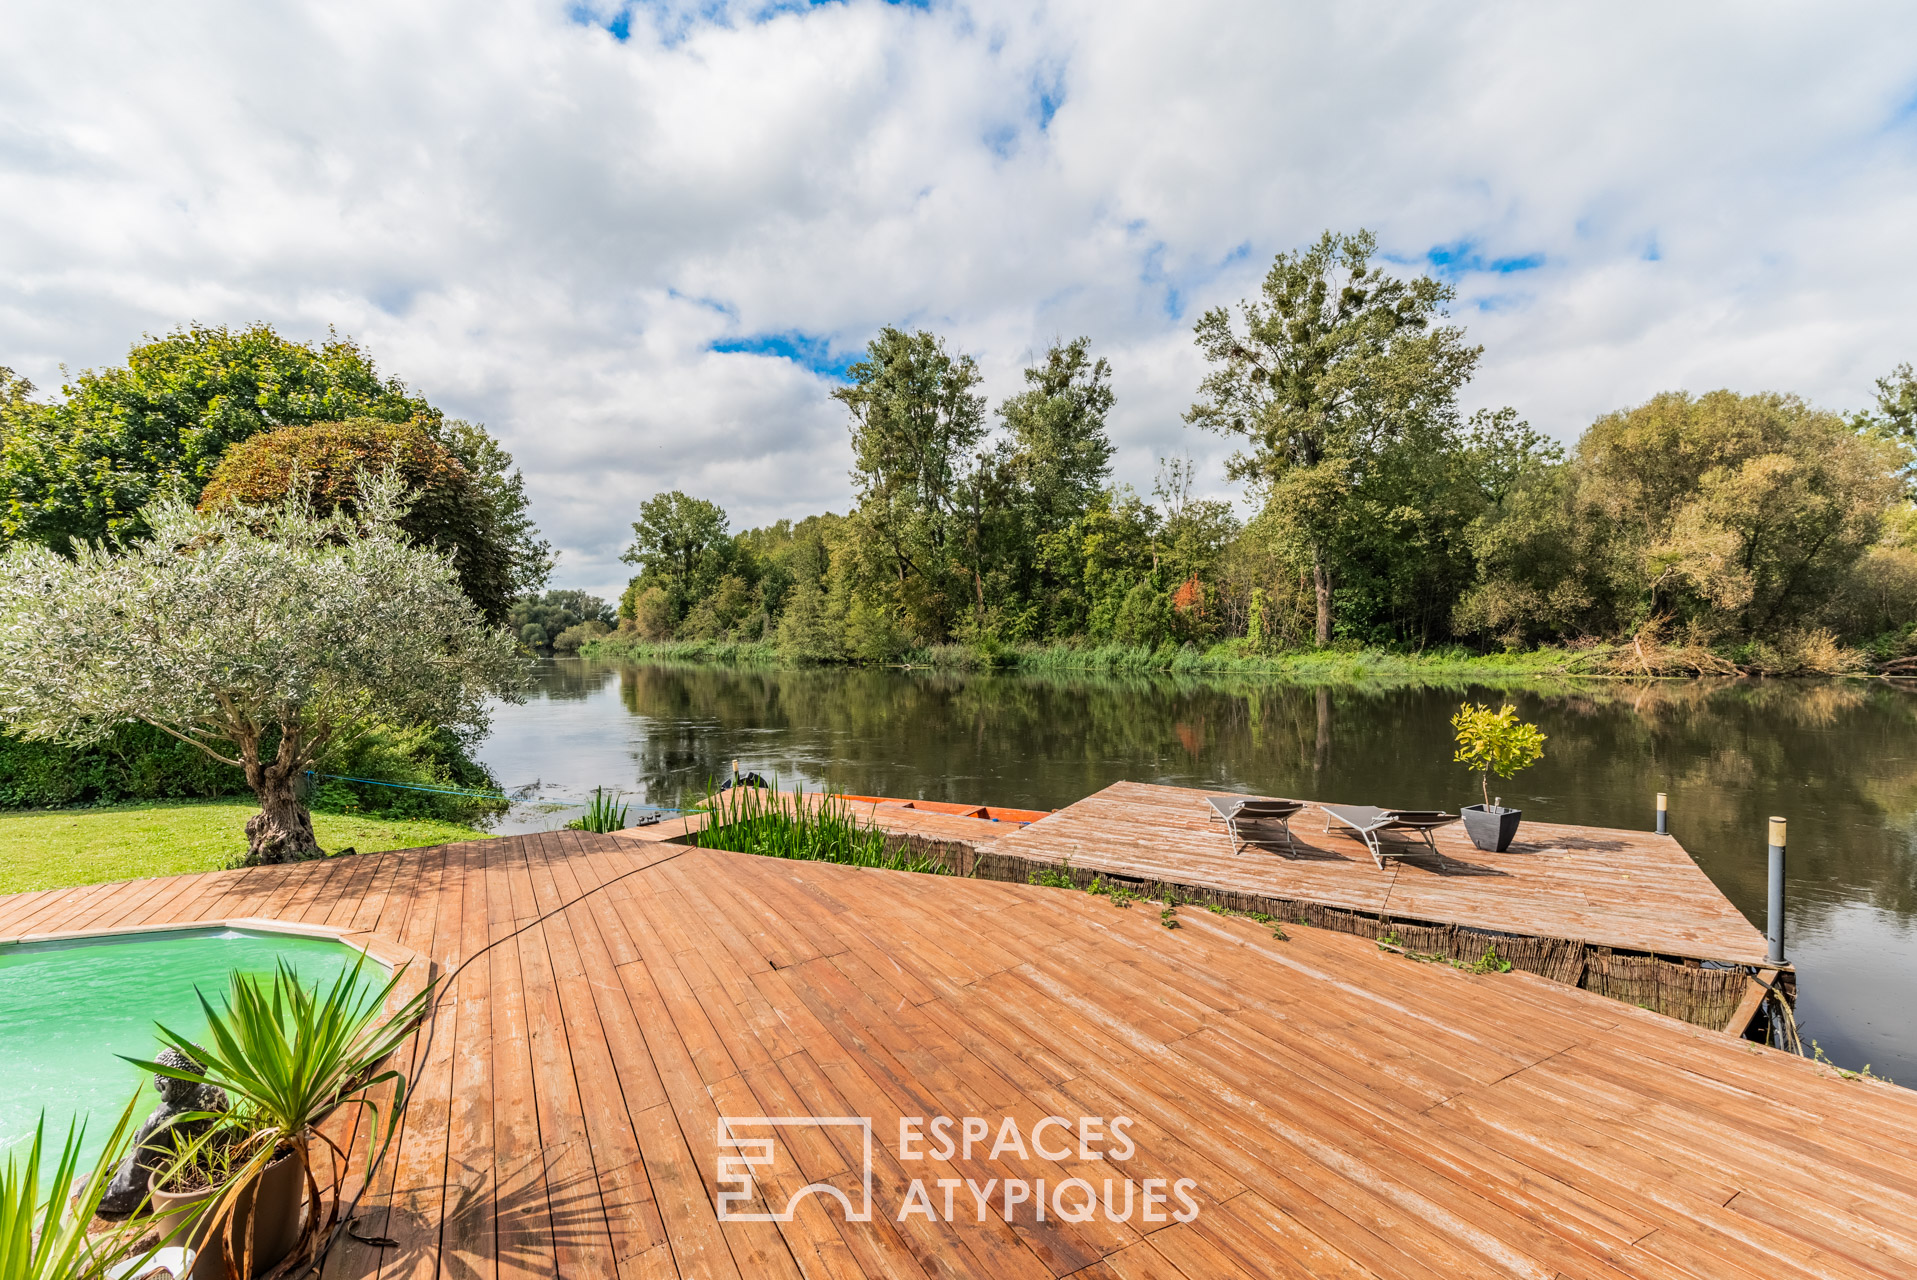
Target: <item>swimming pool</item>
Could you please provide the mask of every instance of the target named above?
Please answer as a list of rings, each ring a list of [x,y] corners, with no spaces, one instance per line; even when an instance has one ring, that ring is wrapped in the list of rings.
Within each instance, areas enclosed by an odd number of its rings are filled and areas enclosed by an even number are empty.
[[[94,1159],[135,1086],[145,1079],[139,1117],[160,1101],[148,1077],[115,1054],[152,1059],[161,1046],[153,1026],[157,1022],[196,1040],[206,1031],[196,987],[218,1008],[224,1003],[230,971],[271,974],[281,959],[295,970],[303,985],[329,984],[361,958],[360,951],[332,939],[235,927],[111,935],[0,946],[0,1155],[29,1137],[44,1110],[49,1142],[57,1149],[73,1116],[89,1117],[85,1159]],[[383,980],[387,970],[368,960],[368,978]]]

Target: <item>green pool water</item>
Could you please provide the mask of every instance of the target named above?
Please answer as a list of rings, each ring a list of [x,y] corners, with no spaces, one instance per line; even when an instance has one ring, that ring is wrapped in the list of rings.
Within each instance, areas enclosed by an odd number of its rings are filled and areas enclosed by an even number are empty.
[[[223,1005],[231,971],[270,974],[281,959],[295,970],[303,984],[330,983],[359,959],[361,953],[333,940],[229,929],[211,929],[0,946],[0,1157],[29,1138],[44,1111],[50,1142],[57,1148],[72,1117],[88,1119],[86,1159],[95,1157],[130,1095],[143,1083],[140,1116],[160,1102],[149,1077],[114,1055],[123,1054],[151,1059],[162,1047],[153,1027],[156,1021],[198,1040],[206,1024],[194,989],[203,990],[216,1009]],[[383,979],[386,971],[368,961],[369,978]]]

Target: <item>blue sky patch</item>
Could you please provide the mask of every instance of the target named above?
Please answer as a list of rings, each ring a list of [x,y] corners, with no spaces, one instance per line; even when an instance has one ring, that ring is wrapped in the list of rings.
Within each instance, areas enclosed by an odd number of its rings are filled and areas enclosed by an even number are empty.
[[[720,353],[741,353],[786,359],[818,375],[843,380],[850,366],[862,353],[834,354],[829,337],[794,331],[753,335],[714,341],[708,349]]]
[[[1542,252],[1486,259],[1476,240],[1465,238],[1446,245],[1434,246],[1426,252],[1426,261],[1438,277],[1455,280],[1465,274],[1486,272],[1508,274],[1536,269],[1545,265],[1546,257]]]

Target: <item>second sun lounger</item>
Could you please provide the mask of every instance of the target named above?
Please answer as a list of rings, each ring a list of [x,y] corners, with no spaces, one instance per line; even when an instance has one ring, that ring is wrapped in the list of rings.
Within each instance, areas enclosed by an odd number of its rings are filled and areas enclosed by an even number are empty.
[[[1434,854],[1438,852],[1433,833],[1438,828],[1460,820],[1457,816],[1441,811],[1422,811],[1387,809],[1369,806],[1319,805],[1327,816],[1326,831],[1334,820],[1356,834],[1366,846],[1380,869],[1384,869],[1386,857],[1404,856],[1404,845],[1388,848],[1381,842],[1380,835],[1391,832],[1416,833]]]

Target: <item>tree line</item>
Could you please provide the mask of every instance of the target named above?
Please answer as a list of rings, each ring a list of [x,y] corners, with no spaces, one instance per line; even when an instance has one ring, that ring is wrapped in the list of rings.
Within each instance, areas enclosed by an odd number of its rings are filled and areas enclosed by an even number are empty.
[[[1672,392],[1597,419],[1567,452],[1507,408],[1462,414],[1458,402],[1483,353],[1445,313],[1453,289],[1430,277],[1398,278],[1374,263],[1375,240],[1359,231],[1278,256],[1254,300],[1204,312],[1193,335],[1209,367],[1184,422],[1240,443],[1227,468],[1254,515],[1242,521],[1231,503],[1194,497],[1190,462],[1161,458],[1150,500],[1111,480],[1111,369],[1084,338],[1058,343],[1023,373],[1024,389],[990,409],[975,361],[930,332],[882,329],[833,395],[846,409],[854,460],[850,509],[733,533],[718,504],[673,490],[642,502],[625,558],[638,568],[618,606],[624,639],[770,641],[791,661],[885,661],[937,644],[1215,646],[1257,653],[1324,645],[1509,649],[1634,638],[1719,653],[1863,642],[1900,649],[1917,619],[1917,528],[1910,503],[1917,383],[1908,364],[1878,382],[1875,406],[1845,418],[1783,393]]]

